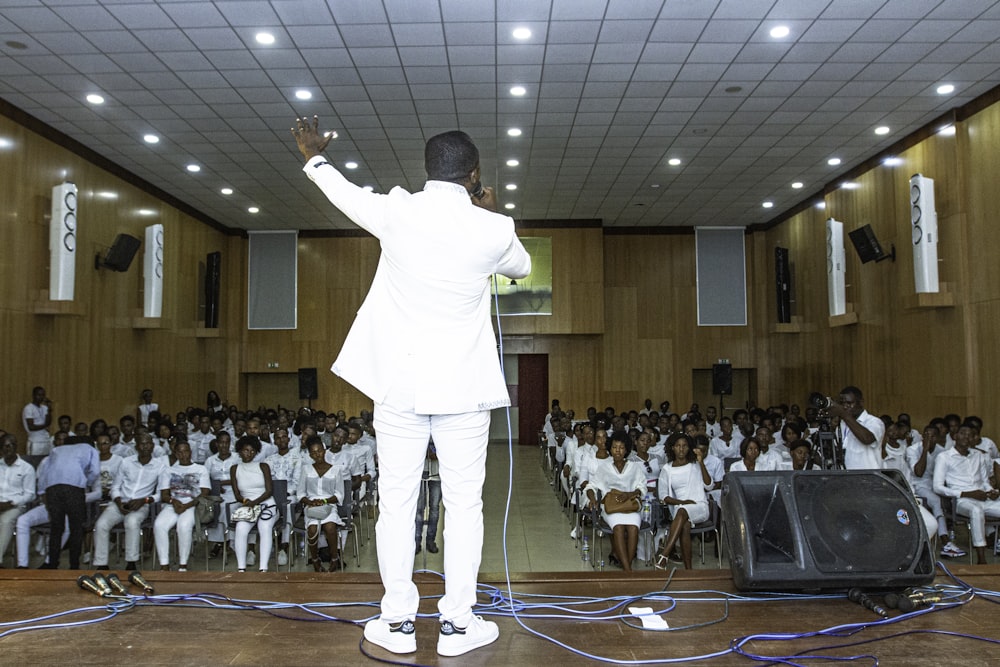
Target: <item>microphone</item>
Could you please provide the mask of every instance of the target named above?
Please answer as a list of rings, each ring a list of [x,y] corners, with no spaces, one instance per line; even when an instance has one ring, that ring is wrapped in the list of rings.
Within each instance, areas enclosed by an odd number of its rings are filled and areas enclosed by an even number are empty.
[[[860,589],[856,587],[848,590],[848,599],[870,610],[884,618],[889,618],[887,610],[877,603],[869,596]]]
[[[103,594],[101,590],[91,577],[84,575],[80,575],[77,579],[77,584],[79,588],[90,591],[98,596],[103,597]]]
[[[940,602],[948,598],[939,591],[913,591],[909,589],[899,596],[898,595],[897,606],[900,611],[907,613],[915,610],[918,606]]]
[[[113,595],[113,590],[104,575],[98,572],[92,575],[91,578],[99,589],[102,597]]]
[[[128,578],[129,582],[143,590],[144,594],[150,595],[155,592],[153,586],[144,579],[141,573],[137,571],[134,571],[129,574]]]
[[[110,573],[105,577],[108,583],[111,587],[116,595],[123,596],[128,596],[129,594],[127,588],[120,579],[116,573]]]

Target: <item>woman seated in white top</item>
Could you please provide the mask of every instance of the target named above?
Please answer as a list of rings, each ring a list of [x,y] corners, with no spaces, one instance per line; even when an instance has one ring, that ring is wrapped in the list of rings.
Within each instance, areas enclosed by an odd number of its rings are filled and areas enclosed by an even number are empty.
[[[602,518],[612,529],[612,558],[617,560],[626,572],[632,572],[631,564],[635,557],[638,543],[638,533],[641,522],[639,509],[640,501],[646,490],[646,478],[644,470],[639,463],[627,459],[631,449],[631,441],[626,432],[618,430],[611,435],[610,457],[599,461],[586,492],[592,508],[597,502],[596,490],[602,493]],[[634,510],[608,512],[608,507],[619,505],[627,501],[633,501]]]
[[[306,445],[312,465],[303,465],[300,482],[303,493],[299,504],[304,508],[310,556],[315,572],[324,572],[319,553],[320,529],[325,534],[331,556],[329,571],[333,572],[341,568],[341,561],[339,556],[338,525],[344,525],[337,507],[342,501],[345,488],[345,480],[342,467],[329,464],[325,458],[326,451],[320,436],[313,434],[306,439]]]
[[[237,442],[237,450],[241,462],[231,467],[230,477],[236,505],[251,508],[261,507],[258,518],[254,521],[236,521],[234,528],[234,544],[239,572],[245,572],[247,561],[248,538],[251,528],[256,524],[259,536],[260,555],[259,562],[261,572],[266,572],[273,544],[273,527],[278,517],[278,511],[272,496],[272,480],[269,467],[266,463],[253,461],[262,448],[257,437],[247,435],[240,438]]]
[[[757,461],[761,452],[761,447],[759,442],[756,437],[750,437],[743,440],[740,445],[740,453],[742,458],[731,465],[728,472],[734,472],[757,471]]]
[[[707,490],[712,489],[713,483],[702,459],[702,451],[692,447],[688,436],[680,435],[674,438],[670,446],[668,464],[661,469],[658,484],[658,493],[663,504],[672,507],[673,516],[666,542],[655,566],[664,570],[676,544],[680,542],[683,563],[685,569],[692,569],[691,526],[709,519],[709,512]]]

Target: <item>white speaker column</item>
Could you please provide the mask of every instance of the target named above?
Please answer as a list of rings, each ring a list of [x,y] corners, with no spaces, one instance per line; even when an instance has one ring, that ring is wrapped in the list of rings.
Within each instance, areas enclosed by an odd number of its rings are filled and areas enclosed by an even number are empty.
[[[915,286],[916,293],[938,293],[939,289],[937,245],[938,239],[938,225],[934,192],[934,180],[916,173],[910,179],[910,197]]]
[[[826,221],[826,249],[828,284],[829,316],[833,317],[846,314],[845,253],[843,223],[831,218]]]
[[[50,253],[50,275],[49,298],[54,301],[72,301],[74,297],[75,277],[75,262],[77,246],[77,187],[72,183],[63,183],[53,187],[49,245]]]
[[[163,268],[163,224],[156,224],[145,227],[144,278],[144,317],[151,318],[161,318],[162,308]]]

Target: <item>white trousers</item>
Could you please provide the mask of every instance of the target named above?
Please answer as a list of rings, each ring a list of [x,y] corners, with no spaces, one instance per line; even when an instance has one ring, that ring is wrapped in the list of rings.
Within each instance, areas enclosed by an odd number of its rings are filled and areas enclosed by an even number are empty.
[[[106,566],[109,562],[109,543],[111,530],[120,523],[124,523],[125,531],[125,562],[136,562],[140,560],[140,537],[141,525],[149,513],[149,505],[145,505],[133,512],[123,513],[113,501],[105,509],[95,523],[94,534],[94,556],[93,565],[98,566]]]
[[[234,548],[236,555],[238,569],[246,569],[247,554],[250,530],[256,525],[258,529],[259,541],[259,568],[262,572],[267,569],[273,543],[273,527],[278,518],[278,511],[274,504],[264,504],[261,516],[256,522],[242,521],[236,522],[233,529],[234,537]]]
[[[16,539],[17,567],[28,567],[30,554],[31,529],[36,526],[48,523],[49,519],[47,508],[43,505],[38,505],[16,518]],[[66,518],[61,546],[65,546],[68,539],[69,524]],[[47,560],[47,546],[44,554]]]
[[[24,506],[17,506],[10,509],[0,512],[0,566],[5,556],[7,548],[14,536],[16,520],[25,512]]]
[[[380,573],[385,592],[381,605],[381,618],[390,623],[415,618],[420,596],[412,578],[414,558],[413,524],[428,440],[432,435],[437,452],[445,511],[444,548],[445,593],[437,605],[442,618],[464,628],[472,619],[472,608],[476,601],[476,581],[482,553],[483,531],[482,494],[490,420],[489,411],[446,415],[421,415],[413,412],[412,392],[393,391],[383,403],[375,405],[374,424],[378,434],[379,480],[379,517],[375,528]]]
[[[154,523],[155,546],[161,566],[169,564],[169,530],[176,526],[178,546],[179,565],[186,566],[190,554],[193,541],[193,531],[195,523],[195,516],[194,507],[188,508],[179,515],[175,511],[173,506],[168,503],[163,505]]]
[[[987,515],[994,518],[1000,518],[1000,499],[981,501],[970,498],[960,498],[956,500],[958,513],[968,517],[972,542],[973,547],[986,547],[985,530],[985,519]]]

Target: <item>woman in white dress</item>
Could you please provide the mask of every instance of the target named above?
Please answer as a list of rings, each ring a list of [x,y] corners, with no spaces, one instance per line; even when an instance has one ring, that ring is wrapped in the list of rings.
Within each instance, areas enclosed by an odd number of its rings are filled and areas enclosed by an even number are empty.
[[[253,461],[262,448],[259,441],[254,435],[241,437],[237,442],[237,449],[241,462],[231,467],[230,478],[234,497],[237,505],[253,508],[260,506],[261,510],[257,521],[236,521],[234,528],[234,544],[239,572],[246,572],[249,532],[255,524],[258,528],[259,542],[259,568],[261,572],[266,572],[273,544],[273,527],[278,518],[279,513],[272,497],[272,479],[269,467],[266,463]]]
[[[640,501],[646,490],[646,478],[644,470],[638,463],[627,459],[631,449],[631,440],[624,431],[615,431],[611,437],[610,450],[610,458],[599,461],[587,491],[591,508],[597,503],[596,490],[602,494],[602,505],[601,510],[603,519],[612,529],[612,556],[616,558],[627,573],[632,571],[631,564],[635,557],[638,543],[638,533],[641,522],[639,509]],[[631,499],[635,500],[635,511],[616,512],[608,513],[607,509],[609,505],[622,503]]]
[[[300,487],[303,491],[300,504],[304,509],[310,555],[315,572],[324,572],[319,553],[319,534],[321,530],[326,537],[331,556],[329,571],[333,572],[341,568],[339,553],[338,525],[343,525],[337,506],[342,502],[345,486],[345,480],[342,467],[329,464],[325,459],[326,452],[321,437],[317,435],[311,435],[306,440],[306,446],[313,465],[303,465]]]
[[[680,542],[683,564],[685,569],[692,569],[691,527],[697,523],[705,521],[709,518],[709,512],[707,490],[711,489],[713,482],[702,460],[701,450],[693,448],[687,436],[681,435],[674,438],[668,450],[669,455],[668,464],[661,469],[658,484],[658,493],[663,504],[671,507],[673,515],[667,539],[655,566],[659,569],[665,569],[676,544]]]

